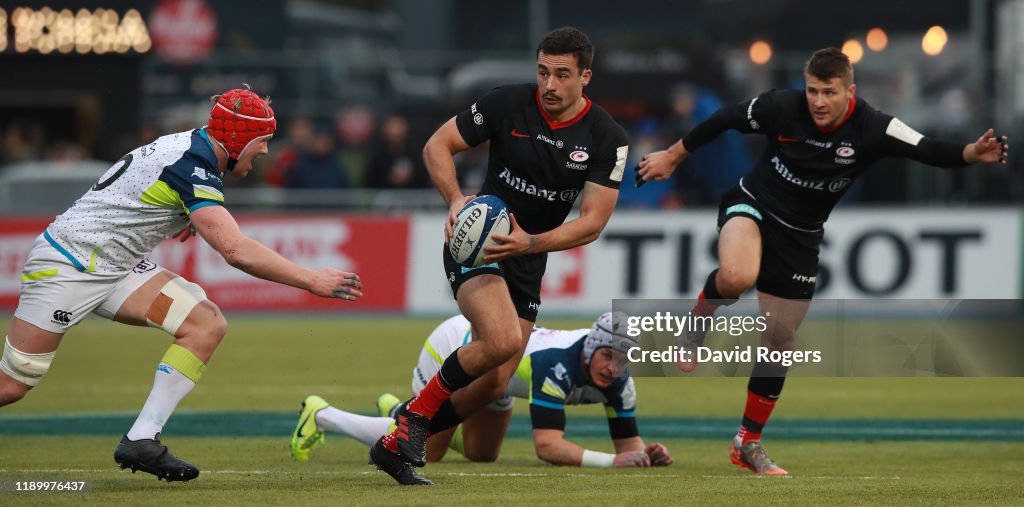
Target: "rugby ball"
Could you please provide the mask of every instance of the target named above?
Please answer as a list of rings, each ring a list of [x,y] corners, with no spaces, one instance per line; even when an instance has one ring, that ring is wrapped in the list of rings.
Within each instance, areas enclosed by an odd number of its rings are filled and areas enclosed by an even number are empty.
[[[449,252],[456,262],[463,266],[474,268],[485,264],[483,259],[485,255],[484,248],[489,245],[498,244],[491,237],[495,234],[505,235],[509,234],[511,227],[508,208],[504,201],[497,196],[489,195],[483,195],[475,198],[466,204],[457,215],[457,222],[453,227],[452,235],[448,246]]]

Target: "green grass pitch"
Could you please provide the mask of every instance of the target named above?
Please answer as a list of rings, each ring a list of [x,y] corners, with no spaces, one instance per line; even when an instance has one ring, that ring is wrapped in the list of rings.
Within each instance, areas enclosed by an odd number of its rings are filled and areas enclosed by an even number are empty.
[[[204,473],[189,484],[166,484],[148,475],[118,471],[112,459],[113,448],[148,394],[155,365],[170,341],[162,332],[90,319],[68,334],[46,379],[25,400],[0,410],[0,479],[91,479],[91,494],[0,493],[0,505],[41,505],[78,503],[148,505],[204,504],[209,505],[466,504],[584,502],[597,505],[648,504],[1020,504],[1024,498],[1024,378],[792,378],[766,432],[765,446],[792,475],[787,478],[758,477],[728,464],[728,440],[743,407],[746,378],[638,378],[638,421],[671,449],[677,461],[672,467],[641,470],[591,470],[552,467],[537,461],[523,427],[515,428],[497,464],[473,464],[457,458],[428,466],[422,473],[435,481],[433,488],[400,488],[366,465],[365,449],[340,435],[331,435],[309,463],[293,463],[286,448],[292,418],[303,396],[316,392],[342,408],[369,413],[379,392],[408,395],[411,370],[426,334],[441,320],[367,316],[346,318],[229,316],[230,332],[203,379],[165,428],[164,440],[177,454],[198,464]],[[64,434],[27,434],[15,423],[58,424],[70,414],[113,417],[122,423]],[[611,443],[598,432],[573,427],[573,419],[594,420],[602,415],[599,407],[569,407],[569,437],[590,448],[611,452]],[[211,413],[222,414],[240,428],[236,436],[190,429],[190,417]],[[939,421],[948,428],[976,428],[969,438],[914,431]],[[787,429],[819,426],[832,428],[824,439],[798,434],[772,439]],[[874,437],[862,427],[907,429],[907,438]],[[542,321],[543,325],[568,328],[588,326],[587,321]],[[705,419],[722,422],[709,432],[695,433]],[[524,403],[517,404],[515,425],[523,426]],[[3,316],[0,331],[5,331],[9,316]],[[681,420],[679,435],[671,430]]]

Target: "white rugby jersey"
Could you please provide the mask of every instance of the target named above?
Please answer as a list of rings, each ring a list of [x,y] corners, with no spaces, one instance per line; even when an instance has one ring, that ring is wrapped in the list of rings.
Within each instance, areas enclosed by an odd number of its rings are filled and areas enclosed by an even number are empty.
[[[581,360],[584,341],[591,329],[559,330],[534,327],[519,366],[509,382],[507,394],[517,398],[528,399],[532,403],[551,408],[560,408],[565,405],[604,403],[610,417],[634,417],[636,402],[635,386],[628,369],[607,388],[600,388],[588,383]],[[428,338],[427,345],[432,348],[432,354],[440,363],[458,348],[471,341],[470,322],[461,314],[444,321]]]
[[[110,168],[95,185],[49,225],[44,233],[46,240],[72,262],[81,272],[116,273],[130,270],[164,240],[188,226],[190,212],[207,205],[223,205],[223,183],[212,145],[204,130],[198,129],[164,136],[127,154]]]

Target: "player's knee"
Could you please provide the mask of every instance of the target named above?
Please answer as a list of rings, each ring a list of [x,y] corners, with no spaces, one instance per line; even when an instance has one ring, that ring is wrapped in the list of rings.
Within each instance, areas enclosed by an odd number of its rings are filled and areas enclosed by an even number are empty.
[[[8,405],[16,402],[24,398],[30,388],[30,387],[12,379],[4,378],[0,382],[0,406]]]
[[[499,450],[495,449],[473,449],[467,448],[466,450],[465,457],[472,462],[495,462],[499,456]]]
[[[518,353],[522,346],[522,339],[518,328],[501,334],[501,336],[495,336],[490,345],[488,354],[489,358],[493,364],[500,364],[505,362]]]
[[[724,267],[719,269],[716,279],[716,283],[721,294],[741,294],[756,283],[757,271]]]
[[[202,304],[197,306],[193,312],[195,315],[195,325],[190,328],[190,334],[203,343],[212,348],[216,348],[227,334],[228,328],[228,323],[223,314],[215,304],[209,301],[204,301]]]
[[[8,405],[16,402],[22,399],[32,387],[21,381],[15,379],[5,370],[0,370],[0,406]]]
[[[207,332],[210,336],[211,340],[215,340],[218,344],[227,334],[228,330],[228,322],[223,314],[216,305],[208,301],[203,306],[209,305],[209,310],[212,314],[207,325]]]
[[[545,462],[553,463],[552,446],[535,442],[535,453],[538,459]]]
[[[205,291],[198,285],[179,277],[170,280],[161,288],[160,292],[154,300],[146,314],[147,323],[153,327],[158,327],[175,337],[179,337],[183,334],[194,332],[193,328],[206,329],[210,331],[216,331],[216,317],[224,318],[214,303],[208,301]]]
[[[794,350],[795,344],[795,332],[790,330],[773,330],[773,332],[762,337],[762,345],[772,351],[779,351],[784,352]]]

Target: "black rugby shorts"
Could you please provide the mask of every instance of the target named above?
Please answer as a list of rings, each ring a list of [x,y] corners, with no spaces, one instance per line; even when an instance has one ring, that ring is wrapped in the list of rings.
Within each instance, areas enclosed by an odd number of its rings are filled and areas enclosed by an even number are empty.
[[[820,229],[816,231],[806,231],[790,227],[780,222],[757,201],[745,193],[740,187],[736,186],[722,195],[718,217],[719,231],[728,220],[740,216],[751,218],[758,224],[762,239],[762,252],[761,265],[756,284],[758,290],[769,294],[788,299],[801,299],[808,300],[813,297],[818,273],[819,253],[824,231]]]
[[[460,286],[467,280],[483,274],[493,274],[503,277],[509,290],[513,304],[519,317],[535,323],[541,303],[540,295],[542,278],[546,268],[547,253],[534,254],[512,257],[498,263],[487,264],[476,268],[469,268],[459,265],[450,254],[447,245],[443,245],[443,260],[445,275],[451,287],[453,296],[457,295]]]

